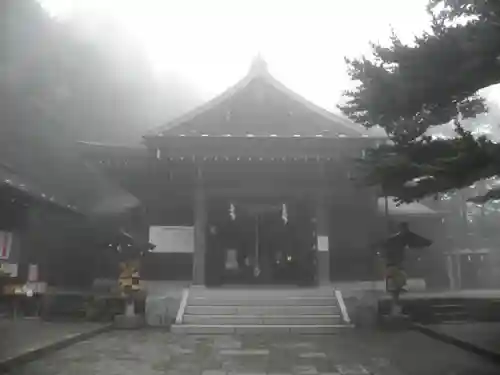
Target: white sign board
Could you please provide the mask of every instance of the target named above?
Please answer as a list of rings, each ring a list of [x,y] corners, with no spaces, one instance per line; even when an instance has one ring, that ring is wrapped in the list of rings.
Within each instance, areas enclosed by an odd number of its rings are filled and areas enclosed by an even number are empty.
[[[328,252],[329,250],[329,241],[328,236],[319,236],[317,237],[318,251],[324,252]]]
[[[151,226],[149,232],[149,242],[155,245],[154,253],[194,253],[194,228],[186,226]]]

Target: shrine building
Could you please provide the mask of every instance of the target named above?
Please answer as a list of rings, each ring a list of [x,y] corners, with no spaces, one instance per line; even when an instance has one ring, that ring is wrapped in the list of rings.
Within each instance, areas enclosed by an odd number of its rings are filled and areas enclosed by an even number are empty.
[[[106,167],[114,177],[143,203],[146,213],[150,241],[156,245],[156,249],[145,257],[141,277],[149,279],[189,279],[194,284],[213,286],[236,284],[284,284],[310,286],[336,280],[350,279],[361,280],[373,277],[374,252],[370,246],[387,233],[378,189],[361,186],[355,177],[357,159],[362,158],[364,149],[385,141],[384,137],[374,136],[363,127],[317,106],[287,88],[270,74],[264,60],[256,58],[244,78],[220,95],[198,108],[144,136],[144,156],[120,148],[87,144],[87,155]]]

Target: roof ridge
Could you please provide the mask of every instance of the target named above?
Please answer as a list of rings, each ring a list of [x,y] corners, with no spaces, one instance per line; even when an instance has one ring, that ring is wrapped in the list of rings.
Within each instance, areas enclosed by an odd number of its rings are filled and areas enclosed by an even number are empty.
[[[247,87],[249,83],[256,78],[262,78],[276,89],[287,95],[313,112],[314,112],[330,121],[342,126],[348,130],[362,136],[369,134],[362,130],[362,126],[355,123],[350,120],[331,112],[324,108],[315,104],[289,88],[270,74],[267,68],[267,64],[261,57],[257,57],[253,61],[251,66],[246,76],[236,83],[228,88],[220,94],[182,115],[161,126],[150,129],[143,138],[152,138],[164,135],[162,134],[181,125],[230,98],[237,92]]]
[[[255,78],[259,76],[266,76],[265,71],[251,68],[245,77],[208,101],[183,114],[163,125],[150,129],[144,137],[145,138],[160,136],[164,132],[174,128],[180,125],[222,102],[231,97],[236,92],[244,88]]]
[[[268,73],[268,81],[277,89],[287,94],[300,103],[304,105],[309,109],[325,117],[329,120],[334,121],[347,128],[351,131],[357,132],[360,136],[366,133],[360,130],[361,126],[320,106],[307,99],[289,88],[284,84]]]

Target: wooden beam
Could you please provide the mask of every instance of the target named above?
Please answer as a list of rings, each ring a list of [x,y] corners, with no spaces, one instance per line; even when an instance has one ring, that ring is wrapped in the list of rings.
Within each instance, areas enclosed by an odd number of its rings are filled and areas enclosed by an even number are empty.
[[[194,246],[193,269],[193,283],[197,285],[203,285],[205,282],[205,264],[206,242],[207,211],[205,190],[201,166],[197,168],[196,183],[193,200],[194,218]]]

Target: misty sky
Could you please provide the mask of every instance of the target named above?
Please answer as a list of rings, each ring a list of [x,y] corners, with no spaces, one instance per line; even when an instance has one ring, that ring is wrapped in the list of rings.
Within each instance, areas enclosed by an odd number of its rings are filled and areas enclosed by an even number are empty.
[[[268,62],[272,74],[292,89],[318,104],[332,110],[339,101],[341,91],[349,86],[349,80],[345,72],[344,56],[353,56],[368,52],[370,40],[386,41],[392,27],[405,39],[410,39],[428,25],[428,17],[425,12],[426,0],[174,0],[40,0],[45,9],[54,16],[64,20],[76,17],[89,23],[112,22],[117,24],[141,45],[157,74],[174,73],[189,81],[206,96],[217,94],[243,77],[253,56],[260,52]]]

